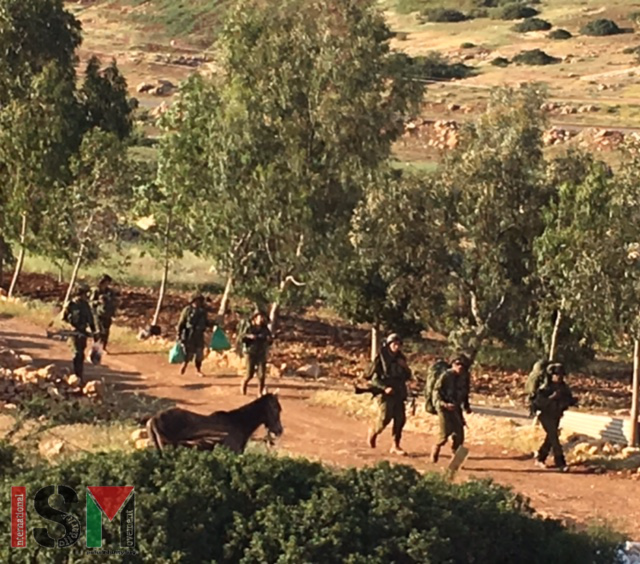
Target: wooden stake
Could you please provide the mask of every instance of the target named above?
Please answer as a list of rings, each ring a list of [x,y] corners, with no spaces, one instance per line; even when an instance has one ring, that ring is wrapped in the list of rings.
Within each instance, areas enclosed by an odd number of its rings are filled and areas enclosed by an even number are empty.
[[[634,364],[633,375],[632,394],[631,417],[631,434],[630,441],[632,446],[638,446],[638,423],[640,387],[640,339],[636,338],[634,341]]]

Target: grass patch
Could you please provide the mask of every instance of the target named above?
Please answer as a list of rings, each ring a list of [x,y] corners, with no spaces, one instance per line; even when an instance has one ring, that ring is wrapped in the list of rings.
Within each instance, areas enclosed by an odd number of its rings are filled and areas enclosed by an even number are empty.
[[[606,36],[621,34],[623,31],[615,22],[609,19],[598,19],[587,23],[580,31],[582,35],[595,36]]]
[[[514,63],[522,65],[547,65],[559,63],[560,59],[549,55],[540,49],[534,49],[532,50],[522,51],[513,58]]]
[[[564,29],[557,29],[550,32],[547,37],[550,39],[555,40],[565,40],[569,39],[573,37],[572,34],[568,31]]]
[[[539,18],[534,17],[530,18],[527,18],[521,22],[515,25],[512,29],[517,32],[522,33],[532,32],[537,31],[546,31],[552,29],[552,24],[549,22]]]

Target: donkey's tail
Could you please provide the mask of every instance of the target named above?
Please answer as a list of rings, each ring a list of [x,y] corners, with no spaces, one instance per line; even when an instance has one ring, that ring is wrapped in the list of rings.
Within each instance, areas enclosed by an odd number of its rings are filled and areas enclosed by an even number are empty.
[[[162,452],[162,443],[160,439],[160,434],[157,425],[156,417],[154,416],[148,420],[146,425],[149,437],[158,451]]]

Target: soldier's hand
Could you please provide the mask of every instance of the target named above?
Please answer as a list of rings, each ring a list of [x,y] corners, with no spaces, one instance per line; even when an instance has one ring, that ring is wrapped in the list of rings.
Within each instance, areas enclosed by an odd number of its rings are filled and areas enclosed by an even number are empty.
[[[444,409],[449,410],[447,411],[452,411],[455,409],[455,405],[451,403],[446,403],[444,404],[443,405]]]
[[[386,387],[384,391],[385,395],[393,395],[393,388],[389,387]]]

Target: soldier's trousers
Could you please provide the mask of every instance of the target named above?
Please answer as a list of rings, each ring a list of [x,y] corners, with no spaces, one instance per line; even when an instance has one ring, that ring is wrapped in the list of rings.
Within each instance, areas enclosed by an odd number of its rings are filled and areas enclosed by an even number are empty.
[[[441,447],[446,444],[447,440],[452,437],[452,448],[455,452],[464,442],[464,426],[462,413],[459,407],[452,411],[442,410],[438,410],[439,424],[439,436],[437,446]]]
[[[103,347],[106,348],[108,344],[110,334],[110,330],[112,323],[112,319],[108,317],[99,317],[99,315],[96,319],[97,330],[99,334],[99,340]]]
[[[559,430],[560,418],[556,416],[540,414],[539,420],[546,434],[545,439],[539,449],[536,456],[537,460],[544,463],[552,450],[554,459],[556,466],[565,466],[566,463],[563,451],[559,438]]]
[[[401,439],[404,426],[406,422],[406,415],[404,401],[393,398],[389,396],[379,396],[379,409],[378,416],[375,422],[372,430],[374,434],[378,435],[387,427],[389,423],[393,421],[392,434],[395,441],[399,443]]]
[[[83,373],[85,354],[87,343],[87,336],[75,336],[69,340],[74,355],[73,358],[73,367],[75,375],[83,382]]]
[[[204,345],[195,345],[187,343],[183,343],[185,351],[185,364],[190,362],[195,359],[195,365],[197,370],[200,370],[201,368],[204,357]]]
[[[261,393],[265,387],[267,360],[266,355],[256,355],[246,354],[246,372],[243,384],[246,385],[257,373],[259,384],[259,389]]]

